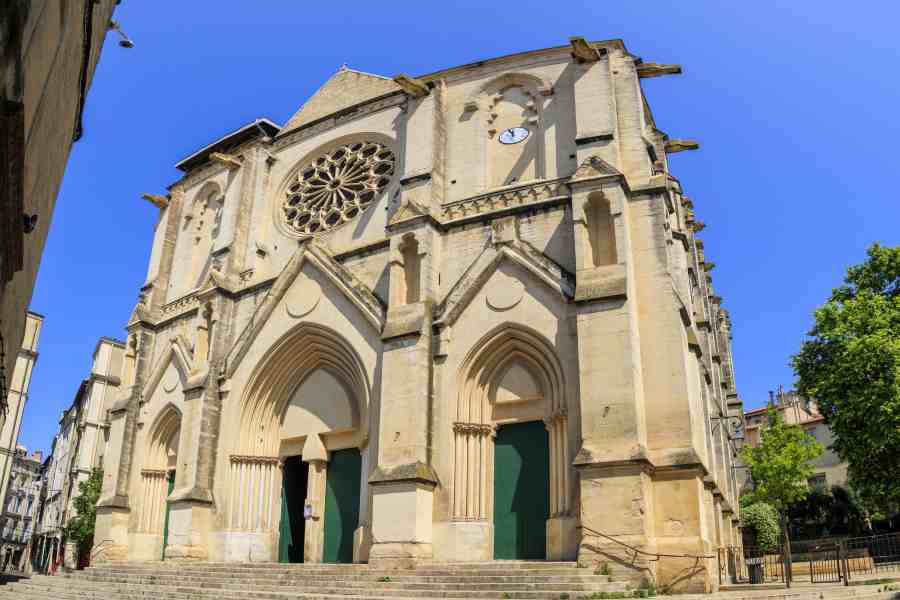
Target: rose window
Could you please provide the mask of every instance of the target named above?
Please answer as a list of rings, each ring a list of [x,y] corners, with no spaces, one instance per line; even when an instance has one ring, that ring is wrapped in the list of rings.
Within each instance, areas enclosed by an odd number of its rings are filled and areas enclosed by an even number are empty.
[[[376,142],[358,142],[341,146],[317,158],[299,172],[297,179],[288,188],[282,208],[282,212],[286,225],[294,232],[303,235],[309,235],[329,230],[352,219],[369,206],[382,193],[389,183],[394,172],[395,157],[392,151],[384,145]]]

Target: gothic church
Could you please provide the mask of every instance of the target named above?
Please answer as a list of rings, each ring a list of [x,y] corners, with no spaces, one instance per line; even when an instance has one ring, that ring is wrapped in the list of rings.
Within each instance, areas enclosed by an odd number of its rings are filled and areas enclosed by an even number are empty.
[[[164,194],[144,194],[159,210],[147,277],[130,320],[119,397],[109,413],[109,437],[93,561],[202,560],[206,561],[365,562],[399,568],[427,561],[574,560],[591,568],[604,561],[621,577],[676,582],[686,591],[714,587],[717,547],[738,544],[731,418],[742,413],[733,378],[729,319],[714,291],[691,201],[668,168],[668,155],[697,145],[669,137],[656,126],[640,79],[681,72],[678,66],[644,62],[617,40],[593,42],[574,37],[568,45],[499,57],[420,76],[383,77],[341,67],[282,127],[263,118],[234,131],[177,163],[184,175]]]

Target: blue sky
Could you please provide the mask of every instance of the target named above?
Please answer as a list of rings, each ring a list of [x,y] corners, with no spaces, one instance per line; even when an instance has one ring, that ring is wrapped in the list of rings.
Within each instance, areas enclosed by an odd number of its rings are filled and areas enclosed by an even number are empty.
[[[31,306],[47,317],[20,439],[30,449],[48,449],[61,411],[71,402],[81,379],[88,375],[93,348],[101,335],[124,338],[124,326],[145,276],[156,209],[139,198],[142,192],[162,193],[179,175],[173,164],[221,135],[263,115],[282,123],[341,65],[390,76],[400,72],[419,74],[509,53],[565,44],[572,34],[594,39],[623,38],[630,51],[648,61],[684,64],[684,75],[643,81],[659,128],[671,136],[698,139],[702,149],[672,156],[671,164],[708,228],[702,233],[708,258],[716,263],[714,282],[733,318],[736,379],[741,396],[749,408],[765,402],[767,390],[793,382],[789,363],[811,322],[811,313],[872,241],[900,245],[894,142],[900,133],[897,28],[900,6],[892,2],[589,2],[505,1],[481,2],[338,2],[236,1],[144,2],[124,0],[115,15],[137,46],[126,51],[110,33],[86,104],[84,138],[74,145],[56,208]]]

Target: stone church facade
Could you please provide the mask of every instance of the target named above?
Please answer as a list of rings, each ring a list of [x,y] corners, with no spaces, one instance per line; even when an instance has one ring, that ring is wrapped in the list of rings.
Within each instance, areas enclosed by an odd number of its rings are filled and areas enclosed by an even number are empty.
[[[641,62],[617,40],[591,43],[574,37],[570,45],[497,58],[421,76],[387,78],[342,68],[282,127],[260,119],[207,146],[178,164],[184,175],[163,195],[144,195],[160,209],[147,279],[129,322],[119,397],[109,415],[109,442],[93,552],[95,561],[181,559],[220,561],[367,562],[401,567],[423,561],[465,561],[522,558],[608,563],[615,574],[677,583],[680,589],[709,589],[716,584],[716,547],[739,544],[729,416],[741,414],[732,374],[729,320],[713,291],[691,202],[667,167],[667,154],[696,144],[670,139],[656,127],[639,79],[678,71],[677,66]]]

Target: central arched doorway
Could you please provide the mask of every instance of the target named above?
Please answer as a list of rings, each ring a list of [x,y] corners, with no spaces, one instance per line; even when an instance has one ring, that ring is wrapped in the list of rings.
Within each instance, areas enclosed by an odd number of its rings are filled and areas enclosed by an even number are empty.
[[[356,539],[361,520],[360,514],[367,497],[362,475],[365,454],[359,447],[365,445],[369,386],[360,361],[349,345],[336,333],[317,325],[303,324],[280,340],[257,370],[249,385],[241,419],[240,450],[231,456],[233,497],[229,519],[232,530],[270,532],[274,558],[282,562],[352,562],[356,557]]]

